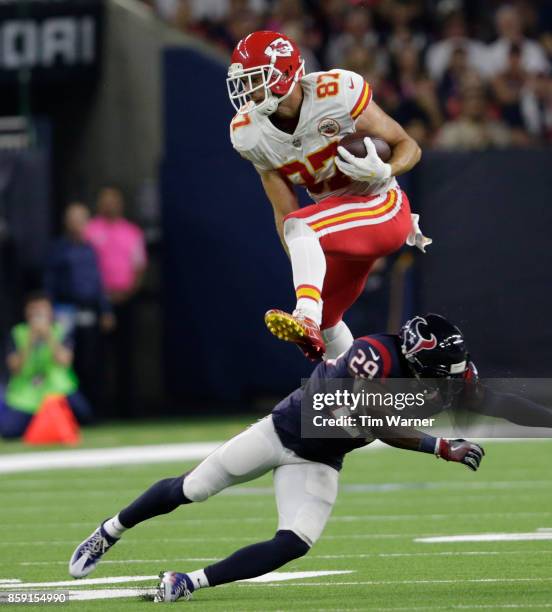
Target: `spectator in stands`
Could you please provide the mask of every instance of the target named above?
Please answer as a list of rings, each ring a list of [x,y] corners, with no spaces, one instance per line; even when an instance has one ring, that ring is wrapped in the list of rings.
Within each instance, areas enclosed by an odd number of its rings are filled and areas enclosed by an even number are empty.
[[[326,63],[329,68],[340,67],[351,49],[359,46],[368,49],[373,56],[377,70],[381,72],[386,72],[388,64],[388,56],[384,47],[379,46],[379,38],[373,26],[371,12],[363,5],[349,9],[345,16],[343,31],[333,34],[329,39],[326,57]]]
[[[489,107],[487,98],[483,89],[470,87],[463,91],[461,101],[461,111],[459,117],[444,124],[436,138],[436,146],[445,149],[480,150],[505,147],[512,144],[512,136],[510,131],[504,123],[489,118]]]
[[[426,66],[430,76],[436,81],[440,81],[447,69],[451,64],[451,56],[459,49],[463,49],[466,56],[467,65],[483,74],[487,63],[487,52],[484,43],[468,38],[464,16],[459,12],[453,12],[445,16],[441,32],[442,36],[441,40],[429,46],[426,56]]]
[[[291,38],[298,44],[303,58],[305,62],[306,73],[321,71],[321,67],[315,54],[313,49],[311,49],[307,41],[311,38],[306,33],[304,23],[300,21],[291,21],[283,24],[279,31]]]
[[[477,78],[468,62],[468,56],[465,47],[459,46],[452,51],[448,66],[443,74],[438,86],[438,94],[441,106],[447,118],[453,118],[457,117],[460,111],[461,100],[460,100],[462,88],[465,81],[471,76]]]
[[[391,27],[391,31],[387,38],[386,43],[387,48],[392,56],[396,56],[405,48],[415,48],[417,52],[421,52],[425,48],[427,41],[426,33],[413,29],[413,21],[419,14],[420,8],[416,2],[407,2],[399,0],[394,0],[388,4],[387,18]]]
[[[230,53],[239,41],[251,32],[261,28],[261,22],[258,14],[253,10],[249,8],[240,6],[243,3],[237,3],[237,7],[232,9],[223,23],[211,30],[211,37],[215,42],[224,47],[226,51]]]
[[[552,77],[548,74],[539,73],[541,74],[530,75],[524,88],[521,93],[520,106],[524,123],[530,135],[538,141],[542,143],[552,143]]]
[[[497,10],[495,17],[495,24],[498,36],[497,40],[488,47],[488,63],[490,73],[494,75],[499,74],[507,70],[511,49],[514,44],[519,48],[521,56],[521,66],[527,73],[548,73],[549,65],[544,49],[537,41],[526,38],[521,17],[517,8],[512,5],[504,5]]]
[[[248,10],[259,15],[266,9],[267,4],[266,0],[187,0],[190,5],[192,17],[194,21],[206,21],[212,23],[220,23],[227,19],[232,13],[236,13],[243,10]]]
[[[11,331],[7,362],[10,375],[4,402],[0,401],[0,435],[6,438],[16,438],[22,436],[33,416],[39,409],[46,396],[52,394],[59,394],[67,396],[68,402],[79,422],[86,423],[91,419],[91,412],[88,403],[78,390],[78,382],[75,374],[71,367],[73,356],[72,348],[60,324],[54,322],[51,302],[45,293],[37,292],[28,296],[25,305],[25,322],[15,326]]]
[[[508,62],[505,70],[499,74],[495,76],[491,83],[495,98],[500,107],[501,115],[502,119],[510,126],[516,128],[524,129],[524,123],[521,111],[521,94],[527,80],[527,75],[522,66],[521,51],[519,45],[515,44],[511,46],[508,55]]]
[[[301,23],[306,17],[301,2],[297,2],[297,0],[276,0],[271,7],[270,14],[264,26],[267,30],[282,32],[285,25],[292,22],[297,23]]]
[[[436,90],[435,83],[423,72],[418,51],[415,46],[406,46],[399,51],[393,62],[392,81],[392,87],[396,88],[395,106],[392,111],[395,119],[401,123],[409,133],[420,138],[422,143],[427,143],[431,133],[439,128],[442,123],[442,116]]]
[[[376,64],[374,55],[367,49],[361,46],[353,46],[348,52],[343,61],[342,67],[362,75],[379,97],[382,94],[379,86],[381,74],[378,71]]]
[[[109,414],[129,414],[134,400],[133,359],[135,300],[138,291],[141,287],[147,263],[144,235],[139,227],[124,218],[124,198],[121,190],[114,186],[106,186],[100,190],[97,201],[97,214],[88,224],[85,231],[85,236],[92,244],[98,256],[103,285],[114,310],[117,325],[112,335],[115,381],[116,389]]]
[[[54,243],[51,249],[45,271],[44,287],[54,304],[54,308],[61,323],[65,322],[68,327],[67,332],[73,334],[75,349],[74,367],[80,382],[81,390],[96,409],[101,401],[99,394],[101,388],[102,370],[100,331],[109,332],[115,327],[115,321],[111,305],[103,288],[97,255],[93,247],[85,238],[85,230],[89,220],[88,208],[82,203],[74,202],[67,207],[64,218],[65,234]]]

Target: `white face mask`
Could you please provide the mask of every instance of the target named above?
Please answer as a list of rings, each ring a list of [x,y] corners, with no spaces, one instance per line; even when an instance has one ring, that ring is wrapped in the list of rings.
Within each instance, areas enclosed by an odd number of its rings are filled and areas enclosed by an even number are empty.
[[[303,60],[288,91],[283,96],[275,96],[270,89],[281,80],[283,75],[277,68],[269,64],[245,70],[241,64],[232,64],[228,69],[227,87],[230,100],[238,114],[245,114],[254,109],[265,115],[269,115],[275,112],[279,104],[290,95],[299,79],[304,76],[304,64]],[[265,93],[262,101],[255,103],[251,98],[251,94],[261,90]]]

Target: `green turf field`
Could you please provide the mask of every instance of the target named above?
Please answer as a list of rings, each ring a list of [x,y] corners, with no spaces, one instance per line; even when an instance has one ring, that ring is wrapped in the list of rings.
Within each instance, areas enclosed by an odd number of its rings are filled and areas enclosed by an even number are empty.
[[[242,583],[197,591],[192,602],[175,603],[198,610],[334,610],[532,610],[552,607],[552,537],[541,530],[552,527],[552,501],[550,463],[551,441],[487,443],[487,457],[476,475],[463,466],[439,461],[429,456],[390,449],[356,452],[348,456],[341,478],[342,489],[327,530],[309,555],[286,566],[282,572],[345,571],[349,573],[265,583]],[[18,579],[28,583],[68,581],[67,561],[73,549],[101,520],[113,514],[155,480],[181,473],[192,465],[175,463],[29,472],[0,476],[0,589],[2,580]],[[185,507],[133,529],[108,555],[90,578],[100,580],[99,584],[76,581],[69,586],[43,587],[58,590],[102,592],[155,586],[154,576],[162,569],[196,570],[248,543],[272,537],[277,521],[269,476],[202,503]],[[240,428],[243,419],[236,423],[227,420],[221,424],[200,422],[126,427],[121,426],[98,428],[85,437],[86,446],[106,446],[214,439]],[[120,598],[76,601],[63,607],[78,610],[146,610],[158,605],[130,596]],[[452,542],[428,543],[414,541],[421,537],[488,533],[526,533],[517,541]],[[114,577],[143,576],[136,582],[105,582]],[[12,454],[20,447],[7,445]]]

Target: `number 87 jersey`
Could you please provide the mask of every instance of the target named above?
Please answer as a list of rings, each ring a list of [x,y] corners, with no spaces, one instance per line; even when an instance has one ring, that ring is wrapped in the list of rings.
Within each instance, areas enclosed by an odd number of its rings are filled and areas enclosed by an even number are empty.
[[[354,181],[340,172],[334,163],[339,140],[345,135],[355,131],[355,121],[370,104],[372,93],[370,86],[359,74],[347,70],[336,69],[326,72],[317,72],[306,75],[297,83],[303,89],[303,97],[298,124],[293,134],[286,133],[277,128],[267,115],[257,111],[254,104],[241,108],[230,124],[230,135],[233,146],[242,156],[252,162],[259,172],[275,170],[292,183],[306,187],[313,200],[318,201],[330,196],[355,195],[369,196],[383,193],[396,186],[395,178],[372,184]]]

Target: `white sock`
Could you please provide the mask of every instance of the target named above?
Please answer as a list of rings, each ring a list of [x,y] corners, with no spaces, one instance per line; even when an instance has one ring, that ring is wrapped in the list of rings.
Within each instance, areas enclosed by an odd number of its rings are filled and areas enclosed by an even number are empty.
[[[296,310],[299,310],[320,324],[322,317],[322,304],[321,295],[326,269],[326,258],[315,232],[301,219],[291,218],[284,222],[284,235],[290,256],[293,274],[293,280],[297,298]]]
[[[323,359],[335,359],[350,348],[354,340],[352,333],[344,322],[340,321],[337,325],[322,331],[322,335],[326,345],[326,352]]]
[[[118,515],[112,518],[107,520],[103,525],[104,529],[111,537],[119,539],[127,528],[122,525],[119,520]]]
[[[192,572],[187,572],[187,574],[192,581],[194,585],[195,589],[204,588],[210,586],[204,571],[202,568],[201,570],[197,570]]]

